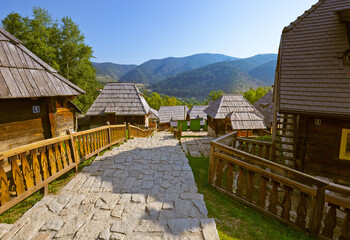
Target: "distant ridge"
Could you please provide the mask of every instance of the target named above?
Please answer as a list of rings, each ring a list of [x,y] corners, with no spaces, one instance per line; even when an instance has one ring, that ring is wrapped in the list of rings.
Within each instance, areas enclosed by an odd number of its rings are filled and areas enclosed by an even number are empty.
[[[119,78],[137,67],[137,65],[129,64],[131,65],[117,64],[109,62],[101,63],[92,62],[93,65],[96,71],[96,74],[97,80],[103,83],[108,82],[116,82],[120,79]]]
[[[154,83],[176,75],[183,72],[195,69],[211,64],[224,61],[231,60],[236,58],[228,56],[221,54],[214,54],[205,53],[201,54],[197,54],[185,57],[175,58],[177,57],[172,57],[161,59],[156,59],[150,60],[140,65],[136,68],[132,70],[120,78],[120,82],[132,82],[148,84],[152,84]]]

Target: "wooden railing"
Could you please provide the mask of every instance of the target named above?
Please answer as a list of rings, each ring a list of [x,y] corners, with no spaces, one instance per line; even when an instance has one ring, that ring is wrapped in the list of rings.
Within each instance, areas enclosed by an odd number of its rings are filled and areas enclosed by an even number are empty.
[[[74,168],[78,169],[78,164],[83,161],[120,142],[126,140],[126,125],[109,125],[85,131],[75,133],[69,132],[68,135],[45,140],[19,147],[6,151],[0,153],[0,214],[4,212],[37,191],[43,188],[47,194],[48,184],[70,170]]]
[[[154,130],[153,128],[143,129],[140,128],[129,124],[128,127],[129,138],[143,138],[151,136],[153,134]]]
[[[173,129],[173,132],[174,138],[180,139],[182,136],[182,126],[180,125],[179,129]]]
[[[350,188],[341,185],[333,184],[315,177],[284,166],[234,147],[237,140],[234,132],[211,142],[211,147],[209,169],[209,183],[219,191],[260,212],[279,221],[320,239],[350,239]],[[254,141],[249,143],[259,147]],[[250,152],[255,153],[260,150],[250,150]],[[262,153],[257,155],[264,156],[264,150]]]
[[[233,143],[233,147],[237,148],[238,149],[252,154],[266,159],[271,160],[272,154],[272,143],[250,139],[238,137],[234,139],[237,140]]]

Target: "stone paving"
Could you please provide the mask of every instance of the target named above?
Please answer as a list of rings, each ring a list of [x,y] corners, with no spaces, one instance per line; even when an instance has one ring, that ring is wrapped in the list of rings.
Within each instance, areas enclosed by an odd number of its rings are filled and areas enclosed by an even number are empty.
[[[169,134],[163,133],[157,133],[152,138],[131,140],[97,158],[90,166],[86,167],[62,189],[59,195],[46,196],[26,213],[14,224],[0,224],[0,239],[8,239],[102,239],[197,239],[214,240],[219,239],[214,220],[207,218],[207,210],[202,195],[198,194],[192,171],[178,141]]]

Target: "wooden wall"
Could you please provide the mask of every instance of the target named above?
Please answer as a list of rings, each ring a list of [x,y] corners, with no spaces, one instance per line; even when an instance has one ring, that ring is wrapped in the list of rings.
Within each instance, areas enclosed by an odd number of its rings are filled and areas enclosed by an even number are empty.
[[[0,151],[2,151],[26,144],[45,139],[51,137],[49,120],[48,115],[48,99],[44,98],[36,100],[26,99],[22,99],[0,100]],[[33,113],[32,106],[40,106],[40,113]]]
[[[350,128],[350,120],[335,119],[320,117],[314,117],[301,115],[299,117],[297,134],[296,153],[296,157],[301,160],[301,166],[297,166],[304,172],[317,176],[321,176],[333,179],[337,183],[350,185],[350,160],[343,160],[339,159],[339,154],[341,138],[342,128]],[[321,123],[319,126],[319,121],[315,125],[315,119],[321,119]]]
[[[57,136],[64,132],[69,128],[74,128],[74,119],[75,111],[71,108],[66,100],[62,98],[42,98],[34,99],[24,98],[22,99],[16,99],[0,100],[0,151],[7,150],[19,146],[27,144],[56,136]],[[40,106],[40,112],[36,113],[33,113],[33,106]]]
[[[225,119],[212,119],[209,115],[208,118],[208,135],[213,136],[217,136],[222,135],[226,133],[226,131],[225,127],[226,127],[225,123]]]

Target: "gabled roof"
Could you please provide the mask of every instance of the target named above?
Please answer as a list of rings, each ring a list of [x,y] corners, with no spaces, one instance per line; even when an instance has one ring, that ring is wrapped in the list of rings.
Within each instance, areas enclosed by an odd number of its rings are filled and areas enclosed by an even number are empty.
[[[350,115],[350,106],[349,102],[350,96],[350,66],[344,66],[342,59],[346,50],[349,49],[348,31],[346,25],[339,17],[339,12],[350,10],[350,1],[341,0],[321,0],[307,11],[294,22],[283,30],[282,34],[279,57],[279,74],[275,84],[277,95],[278,110],[281,112],[311,113],[327,115]]]
[[[62,96],[74,96],[85,93],[84,91],[57,73],[57,71],[44,62],[30,51],[16,38],[0,27],[0,99],[23,98],[43,97]]]
[[[214,119],[225,119],[227,115],[233,112],[254,112],[259,116],[262,118],[264,117],[256,110],[253,105],[252,105],[241,95],[234,95],[226,94],[224,95],[223,95],[207,108],[204,111],[207,115]]]
[[[90,108],[86,114],[91,116],[96,115],[113,114],[121,116],[121,115],[136,116],[148,115],[150,111],[150,107],[145,100],[134,83],[116,83],[107,83],[104,88]]]
[[[152,108],[150,108],[150,117],[148,118],[155,119],[159,119],[159,116],[158,111]]]
[[[207,114],[203,111],[210,105],[196,105],[192,107],[188,112],[189,118],[192,119],[207,119]]]
[[[171,121],[187,120],[186,119],[186,115],[189,109],[188,108],[186,105],[183,105],[179,106],[161,106],[158,112],[159,113],[159,117],[160,123],[167,123]]]
[[[233,130],[241,130],[260,129],[265,129],[266,127],[264,121],[262,117],[258,115],[256,111],[253,111],[249,112],[234,112],[230,113],[227,117],[231,124]]]
[[[269,90],[265,95],[256,102],[255,101],[254,106],[264,117],[264,121],[266,126],[270,127],[273,122],[273,90]]]

